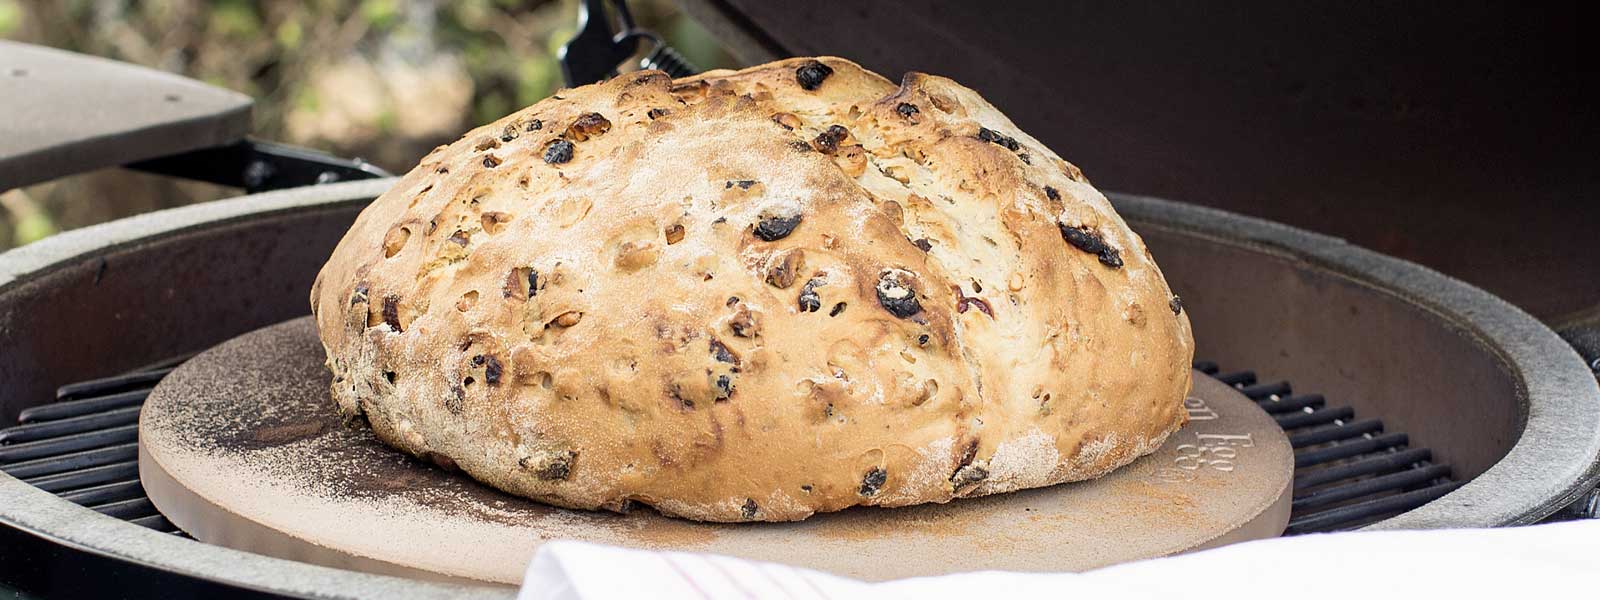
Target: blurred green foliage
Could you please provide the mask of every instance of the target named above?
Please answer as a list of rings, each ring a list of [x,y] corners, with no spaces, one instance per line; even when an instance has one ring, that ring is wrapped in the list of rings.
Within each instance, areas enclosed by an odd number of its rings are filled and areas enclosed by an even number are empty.
[[[542,99],[562,85],[555,54],[575,30],[576,0],[212,0],[0,0],[0,37],[83,52],[175,72],[255,97],[252,131],[258,137],[311,146],[340,155],[363,157],[393,172],[404,172],[433,146],[455,139],[464,131]],[[227,196],[237,192],[203,185],[169,181],[113,170],[8,192],[0,206],[0,250],[53,233],[138,212]],[[633,0],[628,3],[640,25],[655,31],[705,69],[734,66],[733,60],[710,35],[665,0]]]

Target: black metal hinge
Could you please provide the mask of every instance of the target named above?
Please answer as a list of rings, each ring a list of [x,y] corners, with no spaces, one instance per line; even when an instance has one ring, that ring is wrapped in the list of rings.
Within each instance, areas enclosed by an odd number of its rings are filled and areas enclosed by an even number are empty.
[[[346,159],[309,149],[259,140],[247,139],[231,145],[202,149],[125,165],[131,169],[242,188],[249,193],[327,183],[387,177],[389,173],[360,159]]]

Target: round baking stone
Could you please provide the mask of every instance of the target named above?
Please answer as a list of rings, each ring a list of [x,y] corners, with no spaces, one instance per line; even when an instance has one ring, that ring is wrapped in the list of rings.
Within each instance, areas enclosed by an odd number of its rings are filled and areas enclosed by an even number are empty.
[[[149,497],[168,519],[198,540],[266,555],[362,571],[429,578],[518,583],[537,547],[546,540],[571,539],[641,548],[714,553],[789,564],[871,581],[977,570],[1075,571],[1281,534],[1289,516],[1293,455],[1285,436],[1270,417],[1237,391],[1197,373],[1187,405],[1191,421],[1154,453],[1099,479],[947,503],[887,509],[859,507],[791,523],[706,524],[665,517],[645,508],[626,515],[559,509],[498,492],[463,475],[422,463],[385,446],[366,427],[344,427],[328,395],[329,377],[311,318],[301,318],[252,332],[194,357],[162,381],[145,402],[140,422],[140,474]]]

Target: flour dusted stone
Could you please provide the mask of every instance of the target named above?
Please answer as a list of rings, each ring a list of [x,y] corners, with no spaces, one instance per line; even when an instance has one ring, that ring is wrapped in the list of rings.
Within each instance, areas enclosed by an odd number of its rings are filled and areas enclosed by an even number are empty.
[[[622,510],[641,502],[668,514],[709,521],[794,520],[855,505],[901,506],[1096,478],[1153,450],[1184,421],[1193,345],[1187,318],[1142,243],[1077,169],[1017,127],[974,92],[942,77],[909,73],[898,86],[843,59],[807,57],[673,81],[660,72],[638,72],[558,94],[437,149],[360,215],[320,274],[311,296],[339,410],[397,448],[462,471],[501,490],[565,507]]]

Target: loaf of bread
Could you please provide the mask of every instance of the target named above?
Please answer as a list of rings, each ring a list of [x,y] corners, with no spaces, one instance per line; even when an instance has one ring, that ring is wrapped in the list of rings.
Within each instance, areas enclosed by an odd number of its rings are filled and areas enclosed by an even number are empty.
[[[361,213],[317,278],[311,297],[338,407],[354,424],[364,420],[387,444],[508,492],[565,507],[624,511],[640,502],[668,515],[711,521],[785,521],[859,505],[899,507],[1095,478],[1154,450],[1184,422],[1193,346],[1188,319],[1145,247],[1080,171],[1017,127],[975,92],[944,78],[911,72],[897,85],[844,59],[804,58],[674,80],[657,71],[638,72],[560,93],[438,148]]]

